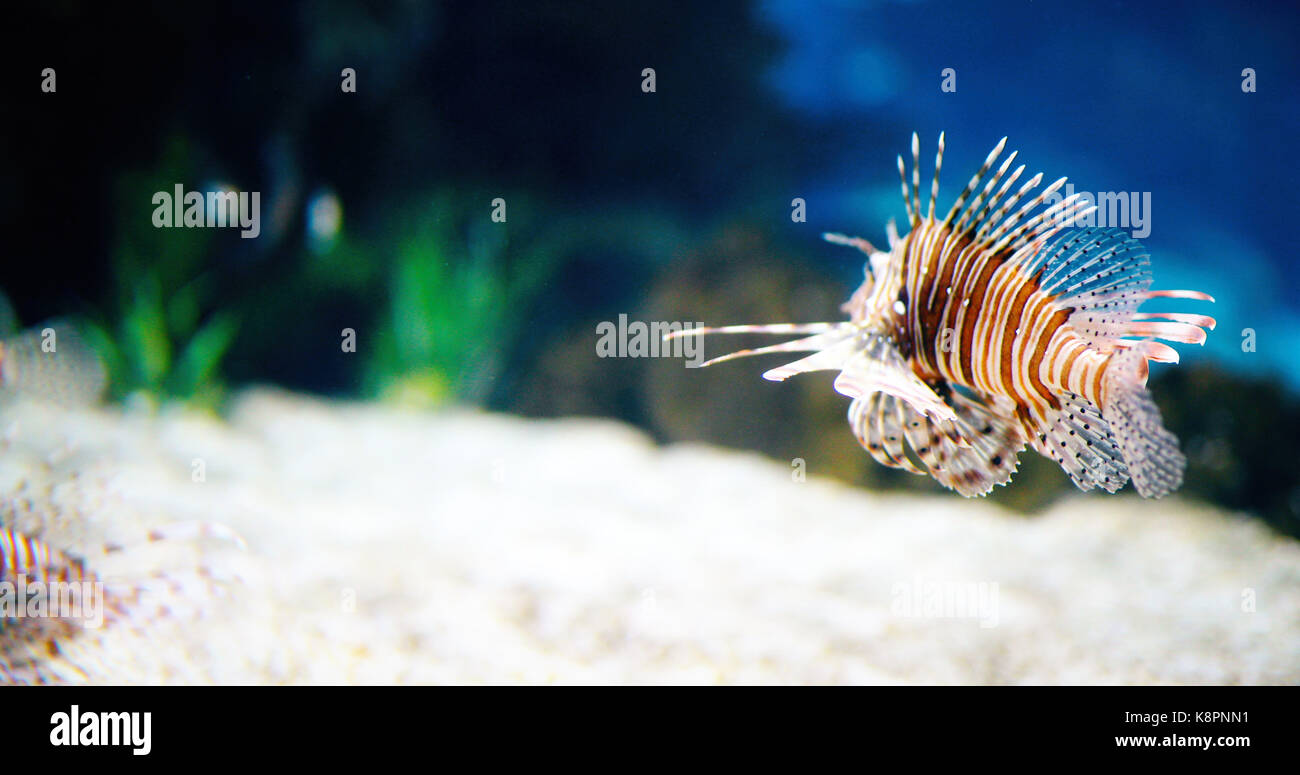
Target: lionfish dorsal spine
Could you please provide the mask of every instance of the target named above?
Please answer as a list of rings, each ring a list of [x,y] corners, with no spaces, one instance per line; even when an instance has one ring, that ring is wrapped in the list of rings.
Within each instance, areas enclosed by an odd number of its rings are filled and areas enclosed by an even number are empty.
[[[944,227],[948,228],[962,209],[970,195],[977,190],[981,181],[1003,150],[1007,139],[1003,137],[996,147],[989,153],[981,167],[970,180],[965,188],[958,196],[943,222]],[[972,209],[979,207],[981,198],[986,196],[1004,173],[1016,154],[1013,152],[1003,164],[997,174],[987,185],[982,193],[972,204]],[[960,231],[960,220],[956,228]]]

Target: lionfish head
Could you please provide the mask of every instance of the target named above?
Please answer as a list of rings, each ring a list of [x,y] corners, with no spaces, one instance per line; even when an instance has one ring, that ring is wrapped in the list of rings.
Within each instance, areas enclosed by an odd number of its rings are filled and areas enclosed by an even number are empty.
[[[864,279],[848,300],[840,308],[848,315],[852,323],[862,324],[889,311],[887,305],[882,306],[878,291],[887,283],[886,277],[892,253],[879,250],[866,240],[859,237],[848,237],[841,234],[827,233],[822,236],[828,242],[856,247],[869,258],[864,266]],[[891,248],[897,243],[897,235],[891,221],[889,233]]]

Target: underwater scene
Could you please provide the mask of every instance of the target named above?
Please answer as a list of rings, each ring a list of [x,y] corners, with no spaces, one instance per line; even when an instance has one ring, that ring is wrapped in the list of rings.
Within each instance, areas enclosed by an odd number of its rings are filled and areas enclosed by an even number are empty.
[[[1300,8],[1293,3],[819,0],[617,3],[412,0],[364,5],[333,1],[262,4],[111,6],[52,3],[24,10],[10,28],[0,184],[0,684],[1298,684],[1300,677],[1300,268],[1289,205],[1300,125]]]

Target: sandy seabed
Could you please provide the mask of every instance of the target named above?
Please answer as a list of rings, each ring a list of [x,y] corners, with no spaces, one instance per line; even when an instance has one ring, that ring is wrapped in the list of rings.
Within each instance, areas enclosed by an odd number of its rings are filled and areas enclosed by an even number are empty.
[[[1026,518],[956,496],[882,495],[818,479],[795,481],[790,466],[753,455],[698,445],[659,447],[630,427],[598,420],[531,420],[467,411],[419,413],[255,390],[238,398],[227,421],[188,412],[60,411],[27,405],[0,411],[0,521],[71,553],[121,589],[168,580],[162,606],[132,612],[131,618],[60,639],[55,649],[8,645],[11,670],[24,680],[120,683],[1300,683],[1300,545],[1251,520],[1177,498],[1152,503],[1130,496],[1075,496],[1039,518]],[[224,524],[242,536],[247,549],[221,539],[148,541],[150,529],[196,521]]]

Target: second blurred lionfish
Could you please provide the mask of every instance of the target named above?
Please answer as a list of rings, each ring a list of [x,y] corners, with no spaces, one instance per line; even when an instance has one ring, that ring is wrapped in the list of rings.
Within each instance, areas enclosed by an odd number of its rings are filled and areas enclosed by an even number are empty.
[[[113,626],[146,627],[159,620],[188,617],[194,602],[216,585],[216,580],[205,570],[182,572],[152,572],[142,578],[106,579],[90,567],[87,561],[69,552],[53,548],[45,541],[0,525],[0,624],[0,685],[48,682],[43,660],[63,649],[66,641],[85,629]],[[223,524],[204,522],[177,522],[149,531],[144,542],[218,540],[243,549],[243,539]],[[123,547],[106,547],[107,551],[121,551]]]
[[[79,553],[53,546],[42,533],[14,526],[21,509],[14,505],[31,499],[7,493],[0,503],[0,685],[52,681],[43,664],[82,629],[112,626],[144,627],[157,620],[182,616],[198,595],[214,585],[209,570],[150,570],[128,578],[107,578]],[[52,321],[12,335],[14,317],[5,297],[0,293],[0,407],[11,402],[33,401],[67,408],[95,403],[105,387],[105,373],[98,357],[73,326],[63,321]],[[139,545],[216,539],[243,549],[243,539],[223,524],[204,522],[176,522],[147,530]],[[105,555],[123,551],[127,546],[105,545],[100,547]]]
[[[103,367],[96,353],[81,337],[75,327],[63,321],[51,321],[14,334],[15,316],[6,298],[0,293],[0,402],[17,399],[28,399],[68,406],[89,404],[98,399],[105,387],[106,379]]]
[[[1023,164],[1009,173],[1015,151],[989,176],[1007,141],[999,142],[942,220],[935,210],[944,145],[941,133],[927,211],[920,199],[919,142],[913,134],[911,186],[901,154],[898,163],[910,232],[901,238],[891,221],[888,226],[889,251],[879,251],[864,239],[827,233],[827,241],[856,247],[869,256],[863,283],[842,308],[851,319],[836,323],[749,325],[684,330],[669,337],[717,333],[813,334],[803,339],[718,357],[705,364],[764,353],[803,351],[815,354],[766,372],[764,378],[779,381],[801,372],[836,370],[835,390],[853,399],[847,417],[858,440],[879,463],[932,477],[965,496],[983,495],[1011,479],[1025,444],[1060,464],[1080,489],[1118,490],[1131,478],[1140,495],[1158,498],[1180,487],[1186,462],[1146,388],[1148,361],[1178,362],[1177,352],[1156,340],[1202,344],[1216,321],[1202,314],[1137,313],[1144,300],[1158,297],[1214,301],[1208,294],[1192,291],[1154,291],[1147,254],[1140,243],[1118,229],[1068,228],[1095,209],[1076,195],[1047,202],[1066,181],[1064,176],[1015,209],[1043,180],[1039,172],[1003,200],[1025,169]]]

